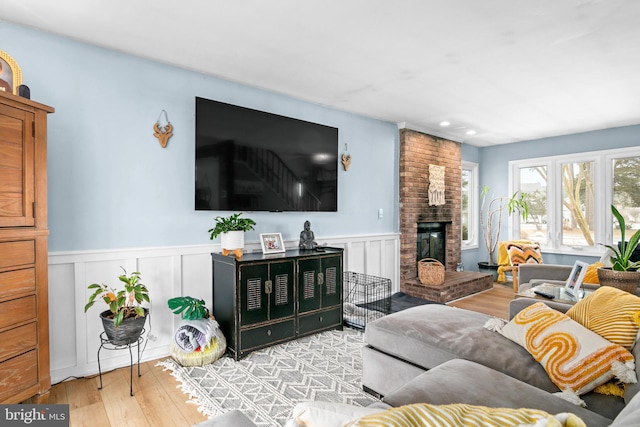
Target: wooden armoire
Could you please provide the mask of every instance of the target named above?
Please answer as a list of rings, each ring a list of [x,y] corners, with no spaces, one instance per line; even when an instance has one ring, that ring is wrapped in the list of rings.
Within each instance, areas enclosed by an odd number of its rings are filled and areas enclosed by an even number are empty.
[[[0,404],[19,403],[29,399],[32,403],[46,403],[51,385],[50,370],[48,294],[47,157],[47,114],[55,112],[53,108],[0,90]]]

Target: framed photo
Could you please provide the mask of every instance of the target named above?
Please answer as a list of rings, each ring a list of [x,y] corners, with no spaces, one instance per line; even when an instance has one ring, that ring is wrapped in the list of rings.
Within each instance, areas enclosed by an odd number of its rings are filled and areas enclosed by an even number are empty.
[[[20,68],[14,59],[7,53],[1,50],[0,51],[0,91],[5,91],[14,94],[18,94],[18,88],[22,83],[22,77]]]
[[[260,240],[263,254],[279,253],[285,252],[286,248],[285,250],[281,233],[265,233],[260,235]]]
[[[580,261],[575,261],[574,265],[569,276],[565,285],[565,293],[566,293],[574,297],[577,297],[580,288],[588,266],[588,264],[584,262]]]

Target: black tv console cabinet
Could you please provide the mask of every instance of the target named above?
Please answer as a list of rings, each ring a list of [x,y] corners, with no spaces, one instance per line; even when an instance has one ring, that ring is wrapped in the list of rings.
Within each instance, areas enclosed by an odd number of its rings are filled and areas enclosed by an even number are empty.
[[[339,248],[324,248],[324,251],[313,251],[291,250],[278,254],[248,253],[238,260],[234,257],[213,253],[213,313],[227,341],[228,352],[236,361],[257,349],[329,329],[342,328],[342,294],[343,250]]]

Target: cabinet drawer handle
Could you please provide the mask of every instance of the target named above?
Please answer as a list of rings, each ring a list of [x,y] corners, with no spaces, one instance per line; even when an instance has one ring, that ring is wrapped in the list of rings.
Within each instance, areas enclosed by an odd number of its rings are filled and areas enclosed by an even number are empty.
[[[272,333],[270,329],[268,329],[267,332],[267,336],[271,336]]]
[[[319,316],[319,322],[322,323],[323,321],[323,317],[321,316]]]

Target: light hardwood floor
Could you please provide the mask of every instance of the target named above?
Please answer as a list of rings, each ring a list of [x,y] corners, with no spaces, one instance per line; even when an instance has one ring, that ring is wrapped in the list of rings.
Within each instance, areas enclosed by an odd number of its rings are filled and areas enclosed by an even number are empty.
[[[207,419],[204,415],[198,412],[195,404],[187,403],[188,397],[177,387],[179,383],[166,371],[156,365],[158,361],[150,361],[141,364],[141,377],[136,378],[134,369],[133,398],[129,394],[129,368],[122,368],[103,374],[103,389],[98,391],[99,377],[84,378],[68,381],[54,385],[51,390],[49,404],[63,403],[70,405],[70,426],[109,427],[134,426],[139,427],[163,427],[168,426],[187,427]],[[494,284],[492,289],[449,303],[449,305],[481,312],[503,318],[508,318],[508,303],[515,296],[511,285]]]

